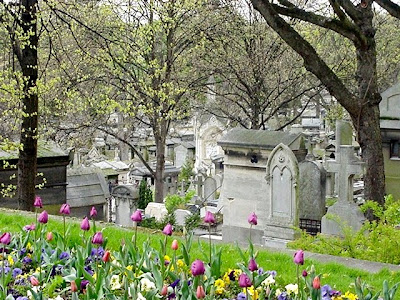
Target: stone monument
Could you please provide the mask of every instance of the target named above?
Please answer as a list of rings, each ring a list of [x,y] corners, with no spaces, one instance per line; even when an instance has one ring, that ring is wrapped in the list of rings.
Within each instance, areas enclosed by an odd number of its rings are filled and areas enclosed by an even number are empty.
[[[281,143],[274,148],[269,157],[266,169],[267,191],[269,198],[265,203],[269,212],[266,218],[266,225],[264,235],[265,245],[270,246],[276,243],[285,243],[286,240],[293,240],[295,236],[294,226],[298,226],[298,209],[299,205],[298,200],[298,177],[299,171],[298,166],[298,162],[295,156],[288,146]]]
[[[119,185],[112,190],[112,196],[115,200],[115,223],[120,225],[127,226],[133,226],[132,220],[130,218],[133,213],[137,210],[137,208],[139,197],[139,190],[132,185]]]
[[[327,172],[332,172],[337,174],[336,187],[337,185],[338,198],[335,204],[328,208],[327,214],[322,218],[321,229],[323,234],[337,235],[341,234],[340,224],[330,219],[327,215],[334,215],[340,218],[340,220],[356,230],[360,229],[365,219],[364,216],[357,205],[353,202],[353,178],[355,174],[359,174],[363,172],[362,162],[357,159],[354,154],[354,147],[347,145],[340,145],[336,156],[336,160],[328,160],[326,163]]]

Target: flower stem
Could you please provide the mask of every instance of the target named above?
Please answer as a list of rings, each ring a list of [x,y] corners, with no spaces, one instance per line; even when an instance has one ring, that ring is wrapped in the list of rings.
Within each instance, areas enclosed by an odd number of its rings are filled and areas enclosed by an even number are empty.
[[[4,292],[4,296],[6,296],[7,292],[5,285],[5,245],[3,246],[2,257],[2,271],[1,269],[2,273],[2,287]]]
[[[136,247],[137,243],[137,224],[135,221],[135,235],[134,242],[134,246],[135,252],[137,249],[137,245]]]
[[[211,248],[211,225],[209,222],[208,226],[209,232],[209,251],[210,259],[209,264],[210,262],[210,268],[211,266],[212,253]]]

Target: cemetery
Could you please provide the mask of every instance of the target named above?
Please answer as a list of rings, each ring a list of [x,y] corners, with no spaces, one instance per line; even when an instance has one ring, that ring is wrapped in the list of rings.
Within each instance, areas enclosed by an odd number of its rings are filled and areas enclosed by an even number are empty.
[[[399,300],[400,272],[400,77],[399,73],[400,7],[394,0],[288,1],[284,0],[86,1],[9,0],[0,2],[0,210],[0,300],[100,300],[145,299],[303,300]]]

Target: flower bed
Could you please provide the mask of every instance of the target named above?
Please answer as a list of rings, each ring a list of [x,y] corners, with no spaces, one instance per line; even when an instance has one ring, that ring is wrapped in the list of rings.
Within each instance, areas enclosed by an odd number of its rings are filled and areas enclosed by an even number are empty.
[[[107,239],[101,231],[97,231],[95,221],[85,217],[81,223],[81,243],[71,248],[66,242],[69,234],[68,228],[65,224],[65,217],[70,214],[69,205],[63,205],[59,211],[64,217],[64,228],[62,232],[49,232],[47,228],[48,216],[46,211],[42,211],[37,217],[37,222],[23,227],[20,233],[13,235],[7,232],[0,234],[0,299],[138,299],[318,299],[352,299],[377,299],[379,295],[385,300],[394,299],[397,284],[390,289],[386,282],[381,293],[373,295],[367,285],[356,279],[353,291],[335,291],[328,284],[321,285],[321,277],[312,266],[303,271],[304,257],[303,250],[296,251],[291,268],[297,268],[297,277],[293,278],[293,282],[283,283],[279,280],[279,274],[272,270],[265,270],[257,263],[257,254],[250,242],[248,251],[244,252],[238,247],[242,261],[225,272],[221,271],[222,252],[210,244],[209,251],[203,253],[202,259],[191,257],[192,237],[187,235],[181,243],[172,238],[173,228],[168,224],[163,231],[164,236],[160,241],[159,247],[150,247],[148,243],[139,246],[136,242],[137,225],[143,219],[139,211],[132,215],[136,233],[132,240],[123,241],[119,251],[110,251],[107,247]],[[216,221],[212,213],[207,213],[204,222],[210,226]],[[248,219],[250,227],[257,225],[257,217],[253,212]],[[41,202],[38,197],[35,202],[36,207],[41,208]],[[90,213],[90,217],[94,217],[97,213],[93,208]]]

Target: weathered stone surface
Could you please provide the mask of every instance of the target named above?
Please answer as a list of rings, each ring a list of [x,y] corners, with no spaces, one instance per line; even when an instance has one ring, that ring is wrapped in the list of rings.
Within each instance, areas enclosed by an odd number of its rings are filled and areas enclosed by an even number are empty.
[[[283,144],[278,144],[271,153],[267,163],[266,172],[266,178],[268,187],[266,192],[270,194],[269,201],[266,201],[265,205],[269,206],[269,213],[267,214],[266,225],[264,235],[269,238],[274,238],[290,240],[295,238],[296,234],[292,226],[298,226],[298,189],[297,185],[299,172],[297,159],[289,147]]]
[[[331,214],[336,216],[336,218],[340,218],[341,222],[345,223],[352,227],[354,230],[358,230],[361,226],[365,219],[358,207],[353,200],[353,176],[362,172],[362,163],[354,155],[354,147],[346,145],[340,145],[335,161],[329,160],[327,162],[327,170],[338,174],[336,183],[338,194],[338,200],[334,205],[328,208],[327,215]],[[331,220],[327,216],[323,216],[321,224],[321,232],[324,234],[337,235],[341,233],[340,223],[335,222]]]
[[[113,189],[112,195],[115,200],[115,223],[120,225],[127,226],[132,226],[133,224],[130,218],[133,213],[137,210],[137,206],[139,198],[139,192],[137,188],[132,185],[120,185]]]
[[[145,215],[150,217],[154,217],[157,221],[161,221],[168,213],[164,203],[160,203],[150,202],[145,209]]]
[[[185,224],[185,219],[188,217],[192,215],[192,214],[189,210],[181,209],[176,209],[174,213],[175,213],[176,223],[177,225],[184,226]]]
[[[326,177],[326,173],[321,164],[315,161],[309,161],[307,160],[299,163],[299,174],[300,172],[299,181],[299,218],[302,219],[321,220],[325,212]]]

